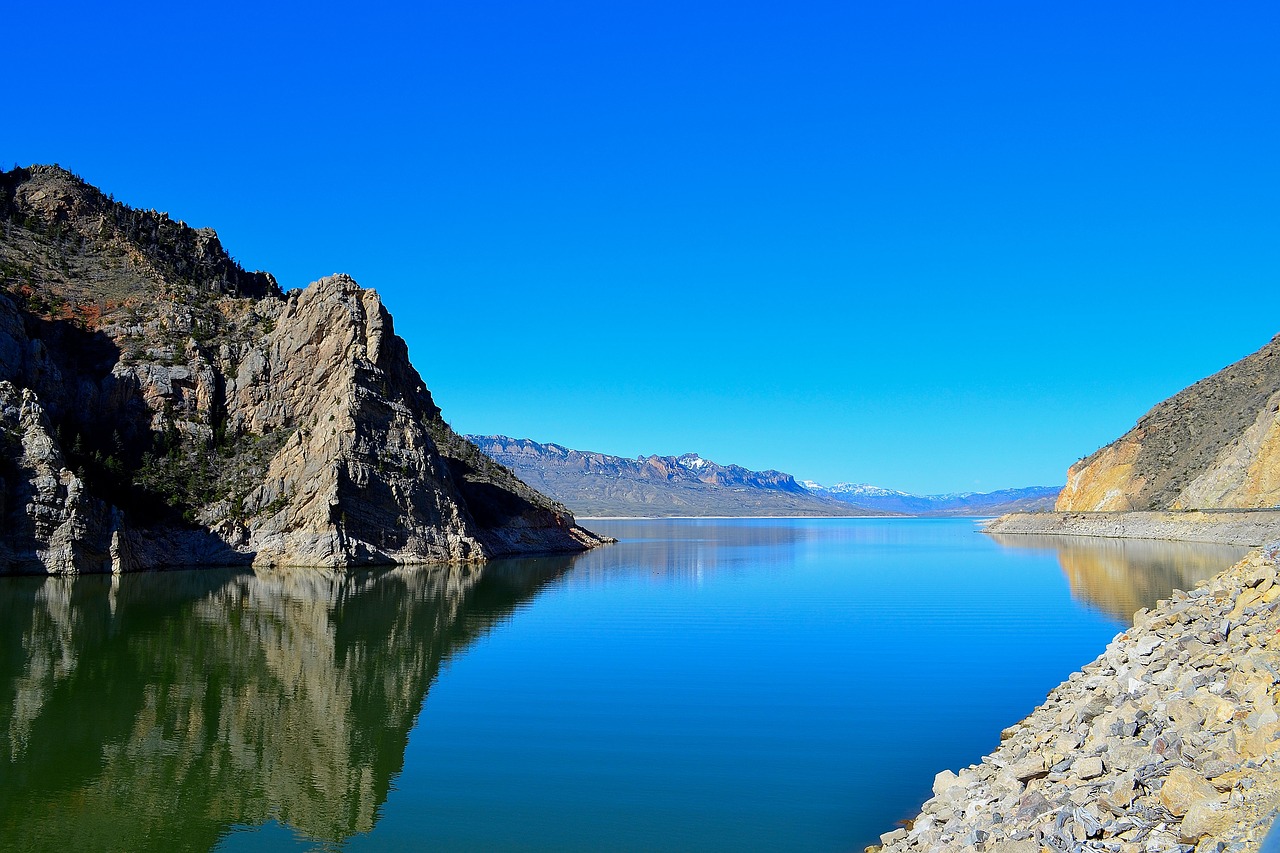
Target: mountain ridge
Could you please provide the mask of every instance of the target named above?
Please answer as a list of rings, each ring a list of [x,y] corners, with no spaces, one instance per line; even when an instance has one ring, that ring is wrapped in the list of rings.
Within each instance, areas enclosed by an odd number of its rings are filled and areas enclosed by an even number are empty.
[[[1032,512],[1051,509],[1061,489],[1059,486],[1034,486],[996,490],[991,492],[965,492],[924,495],[895,490],[868,484],[841,483],[826,487],[812,481],[805,481],[806,487],[813,491],[875,508],[915,515],[997,515],[1015,511]]]
[[[469,441],[581,515],[617,516],[658,514],[673,515],[941,515],[996,514],[1021,507],[1050,508],[1058,487],[1035,487],[975,495],[986,500],[970,500],[974,495],[921,496],[877,487],[849,484],[825,487],[811,481],[798,482],[791,474],[775,470],[755,471],[736,465],[721,465],[692,452],[676,456],[639,456],[634,459],[500,435],[468,435]]]

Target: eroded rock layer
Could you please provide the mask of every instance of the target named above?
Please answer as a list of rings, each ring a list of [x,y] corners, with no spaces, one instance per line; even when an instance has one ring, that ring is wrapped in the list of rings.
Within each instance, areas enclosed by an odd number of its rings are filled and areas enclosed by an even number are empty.
[[[1275,507],[1280,504],[1280,335],[1258,351],[1158,404],[1121,438],[1072,466],[1055,508],[1061,512]]]
[[[284,294],[270,275],[240,270],[209,229],[195,230],[158,212],[131,210],[55,166],[0,172],[0,440],[0,573],[117,571],[180,564],[232,564],[331,566],[473,560],[517,554],[583,550],[601,540],[577,526],[567,509],[529,488],[454,433],[444,421],[376,293],[339,274]]]

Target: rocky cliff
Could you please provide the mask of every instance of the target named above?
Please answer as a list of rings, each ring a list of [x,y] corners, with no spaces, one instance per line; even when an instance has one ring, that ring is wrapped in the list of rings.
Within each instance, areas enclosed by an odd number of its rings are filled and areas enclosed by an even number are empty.
[[[453,432],[443,420],[378,295],[340,274],[283,294],[269,274],[242,271],[209,229],[195,230],[156,211],[130,210],[58,167],[33,166],[0,175],[0,572],[85,572],[236,563],[325,566],[476,560],[511,554],[581,550],[601,540],[576,525],[567,509],[537,493]]]
[[[1156,405],[1130,432],[1069,468],[1067,484],[1055,505],[1059,512],[1276,507],[1280,502],[1280,335],[1258,351]]]

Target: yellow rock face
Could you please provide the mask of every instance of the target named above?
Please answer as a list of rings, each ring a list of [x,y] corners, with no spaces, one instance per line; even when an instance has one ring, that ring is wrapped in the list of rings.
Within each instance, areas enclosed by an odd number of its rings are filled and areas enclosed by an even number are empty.
[[[1123,440],[1106,448],[1090,461],[1078,463],[1069,469],[1067,483],[1057,500],[1055,510],[1061,512],[1122,511],[1134,509],[1131,497],[1141,489],[1144,481],[1136,475],[1133,463],[1141,447],[1138,442]]]
[[[1140,459],[1145,445],[1160,439],[1141,426],[1113,444],[1069,469],[1067,483],[1054,508],[1059,512],[1090,512],[1158,509],[1179,510],[1208,509],[1260,509],[1280,506],[1280,391],[1266,400],[1252,422],[1245,421],[1236,428],[1241,431],[1222,444],[1221,449],[1174,476],[1173,490],[1160,496],[1143,493],[1150,484],[1148,477],[1160,478],[1160,473],[1151,469],[1151,453],[1144,464]],[[1189,439],[1182,438],[1179,447],[1187,448]],[[1138,470],[1143,463],[1149,470]],[[1185,416],[1194,421],[1192,412]]]
[[[1250,502],[1237,505],[1249,507],[1272,507],[1280,504],[1280,414],[1273,412],[1272,419],[1257,455],[1249,469],[1242,498]]]

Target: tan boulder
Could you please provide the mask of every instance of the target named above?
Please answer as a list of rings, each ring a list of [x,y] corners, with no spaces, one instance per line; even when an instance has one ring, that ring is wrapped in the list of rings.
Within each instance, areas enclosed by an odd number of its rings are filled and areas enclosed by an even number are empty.
[[[1160,791],[1159,798],[1162,804],[1175,816],[1184,816],[1195,805],[1204,802],[1219,802],[1219,795],[1216,788],[1192,770],[1181,766],[1176,766],[1171,770]]]

